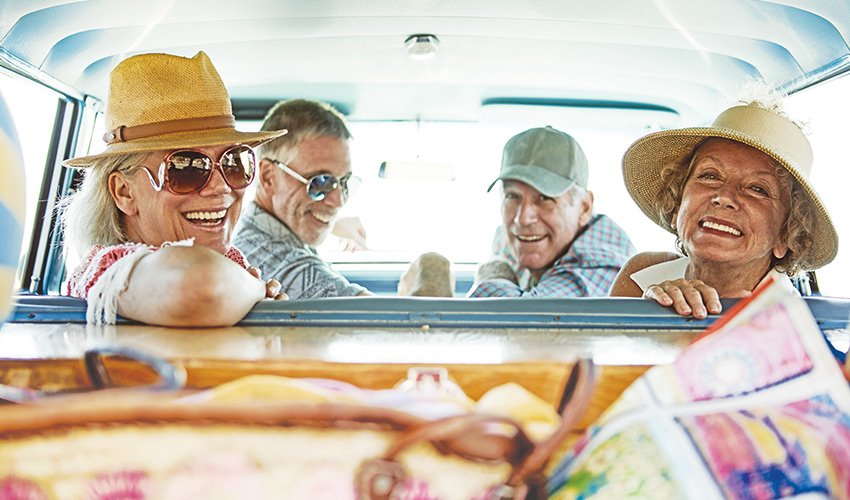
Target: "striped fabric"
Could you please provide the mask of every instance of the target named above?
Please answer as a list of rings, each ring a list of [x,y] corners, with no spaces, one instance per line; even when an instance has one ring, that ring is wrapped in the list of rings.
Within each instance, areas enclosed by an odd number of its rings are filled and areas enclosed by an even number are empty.
[[[25,180],[23,162],[15,127],[1,94],[0,97],[0,236],[0,291],[0,323],[6,318],[14,285],[17,263],[20,255],[25,209]]]
[[[635,253],[635,249],[625,231],[608,217],[601,214],[595,214],[583,233],[575,239],[567,252],[535,283],[528,269],[520,269],[508,246],[504,226],[498,227],[493,243],[492,258],[506,260],[510,263],[518,277],[518,285],[506,279],[489,280],[479,284],[470,294],[469,297],[548,297],[552,298],[573,297],[592,297],[607,296],[608,291],[621,267],[629,257]]]

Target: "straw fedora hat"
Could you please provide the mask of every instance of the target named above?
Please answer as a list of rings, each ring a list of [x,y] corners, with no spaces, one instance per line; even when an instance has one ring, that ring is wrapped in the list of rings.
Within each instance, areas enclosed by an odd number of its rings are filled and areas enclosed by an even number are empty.
[[[729,108],[719,115],[709,127],[697,127],[663,131],[650,134],[638,140],[629,147],[624,156],[622,165],[625,184],[631,196],[643,212],[658,225],[675,234],[668,221],[663,220],[655,207],[655,202],[662,185],[660,174],[664,166],[673,163],[681,163],[690,157],[697,146],[706,138],[725,138],[748,145],[767,154],[788,170],[800,185],[814,208],[816,219],[813,236],[814,245],[809,259],[801,264],[807,269],[816,269],[830,263],[837,254],[838,236],[831,220],[820,198],[809,181],[813,160],[812,149],[805,135],[794,123],[774,112],[752,105],[743,105]]]
[[[106,150],[99,154],[69,159],[62,164],[69,167],[87,167],[97,158],[119,154],[185,148],[193,148],[231,144],[243,144],[254,147],[285,134],[286,130],[251,133],[237,131],[228,93],[218,73],[207,55],[202,51],[190,58],[158,53],[136,55],[121,62],[112,70],[105,114],[106,132],[103,139],[107,144]]]

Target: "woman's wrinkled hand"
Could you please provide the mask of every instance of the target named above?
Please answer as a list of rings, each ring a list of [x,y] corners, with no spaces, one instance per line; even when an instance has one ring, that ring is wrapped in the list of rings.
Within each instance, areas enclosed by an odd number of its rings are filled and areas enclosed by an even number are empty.
[[[658,284],[649,286],[644,293],[644,297],[652,299],[664,306],[673,306],[677,313],[684,316],[692,315],[697,319],[704,319],[709,314],[718,314],[723,310],[717,291],[712,287],[699,280],[689,280],[682,278],[675,280],[662,282]]]
[[[278,280],[273,278],[265,282],[265,298],[276,300],[288,300],[288,294],[281,292],[282,286]],[[248,266],[247,271],[262,282],[261,270],[255,266]]]

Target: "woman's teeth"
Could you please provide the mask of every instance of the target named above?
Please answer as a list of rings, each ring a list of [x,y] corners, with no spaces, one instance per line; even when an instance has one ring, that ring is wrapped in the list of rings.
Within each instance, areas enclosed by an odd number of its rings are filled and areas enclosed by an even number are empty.
[[[189,212],[183,215],[185,218],[191,222],[200,225],[206,225],[210,226],[220,224],[225,216],[226,216],[227,210],[220,210],[222,211],[211,212],[201,211]]]
[[[724,225],[712,222],[707,221],[703,221],[701,224],[702,227],[704,227],[732,234],[736,236],[741,236],[741,231],[731,227]]]

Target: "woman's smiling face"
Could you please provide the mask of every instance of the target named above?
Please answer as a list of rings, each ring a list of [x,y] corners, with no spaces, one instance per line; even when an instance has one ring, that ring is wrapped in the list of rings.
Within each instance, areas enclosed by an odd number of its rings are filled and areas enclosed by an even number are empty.
[[[702,145],[695,154],[692,169],[684,187],[681,204],[673,221],[685,250],[693,261],[723,262],[735,265],[751,265],[759,269],[766,269],[773,257],[782,258],[788,249],[784,242],[783,227],[788,216],[790,186],[784,185],[777,175],[773,160],[766,154],[752,147],[728,139],[711,139]]]
[[[159,246],[168,241],[178,241],[193,237],[196,244],[202,245],[223,254],[230,248],[234,230],[240,214],[244,189],[233,189],[225,181],[219,168],[215,168],[207,185],[198,192],[185,195],[175,194],[164,188],[158,192],[151,184],[150,177],[140,170],[125,179],[133,198],[115,199],[123,213],[124,227],[129,240]],[[169,151],[160,151],[149,154],[140,168],[147,169],[153,179],[157,178],[160,164]],[[233,145],[196,148],[216,160]]]

